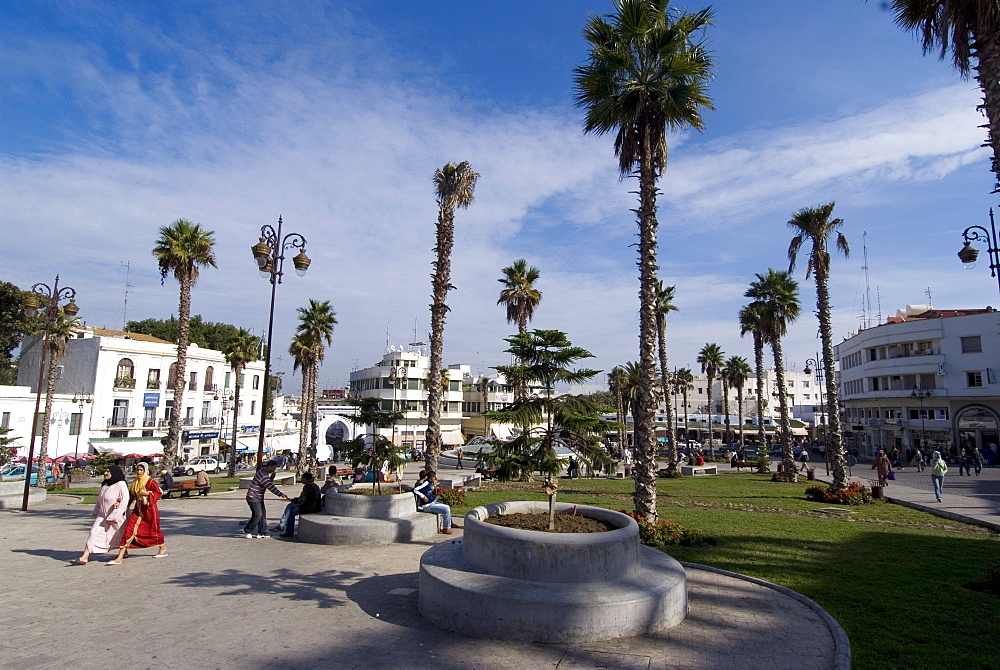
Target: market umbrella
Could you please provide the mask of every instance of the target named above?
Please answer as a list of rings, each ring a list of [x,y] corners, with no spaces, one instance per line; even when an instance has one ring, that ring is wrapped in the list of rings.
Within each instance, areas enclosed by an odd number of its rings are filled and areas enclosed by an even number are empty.
[[[64,463],[74,463],[78,461],[78,459],[72,456],[68,455],[64,455],[55,459],[55,462]]]

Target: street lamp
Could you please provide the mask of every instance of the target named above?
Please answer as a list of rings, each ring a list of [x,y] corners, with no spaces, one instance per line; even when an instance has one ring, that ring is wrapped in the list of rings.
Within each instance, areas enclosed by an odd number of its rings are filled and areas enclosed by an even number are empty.
[[[1000,247],[995,227],[993,210],[991,207],[989,211],[990,223],[990,229],[977,225],[970,226],[963,231],[964,246],[958,253],[959,258],[967,269],[973,268],[978,258],[979,250],[971,246],[971,241],[980,241],[986,243],[991,272],[991,276],[996,277],[1000,288],[1000,276],[997,271],[1000,267]]]
[[[53,287],[40,283],[35,283],[23,301],[23,307],[30,316],[41,310],[44,320],[44,331],[39,366],[39,373],[36,397],[36,402],[30,441],[21,511],[27,511],[30,488],[30,477],[38,425],[37,419],[41,402],[42,386],[44,379],[45,361],[50,333],[60,311],[59,303],[63,300],[69,301],[61,310],[71,317],[78,313],[79,309],[75,302],[76,290],[70,287],[59,287],[59,277],[57,274]],[[39,476],[36,480],[36,486],[44,486],[45,478],[44,462],[39,468]]]
[[[257,264],[261,277],[269,279],[271,288],[267,342],[265,359],[264,382],[256,468],[262,468],[265,439],[265,424],[269,405],[270,385],[270,371],[276,286],[282,281],[283,267],[286,251],[297,248],[299,252],[291,259],[297,276],[304,276],[311,262],[305,252],[306,240],[300,233],[289,233],[282,237],[282,217],[279,216],[277,230],[268,224],[262,227],[259,242],[250,248]]]
[[[396,396],[396,391],[399,389],[406,390],[408,375],[408,370],[404,365],[397,368],[391,368],[388,378],[393,387],[393,411],[398,411]],[[394,422],[393,427],[393,437],[392,442],[396,446],[396,425]],[[406,422],[405,409],[404,412],[404,433],[405,435]],[[405,407],[405,396],[403,400]],[[401,439],[405,440],[405,436]]]
[[[924,399],[931,396],[931,390],[918,386],[914,386],[912,391],[910,397],[919,401],[920,408],[921,428],[921,448],[927,449],[926,448],[925,416],[923,406]]]
[[[74,394],[72,402],[78,404],[80,412],[80,424],[77,435],[74,453],[74,458],[79,459],[79,443],[84,424],[84,406],[93,402],[93,396],[91,393],[83,392],[79,392]]]
[[[806,359],[806,366],[803,372],[808,375],[812,373],[812,367],[816,367],[816,373],[815,377],[818,389],[820,402],[820,417],[824,422],[824,427],[822,432],[823,438],[823,452],[826,469],[826,474],[829,475],[829,464],[830,452],[827,435],[827,430],[828,422],[826,418],[826,412],[823,400],[823,387],[825,380],[824,368],[822,360],[817,352],[816,357]]]

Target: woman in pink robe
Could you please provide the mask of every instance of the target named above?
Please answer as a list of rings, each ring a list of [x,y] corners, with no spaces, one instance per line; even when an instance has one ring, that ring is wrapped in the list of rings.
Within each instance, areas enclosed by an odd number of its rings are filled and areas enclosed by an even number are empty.
[[[136,476],[129,489],[130,500],[134,506],[125,525],[119,546],[119,552],[116,558],[105,565],[120,565],[130,546],[143,548],[160,547],[154,558],[166,558],[167,553],[163,535],[160,529],[159,514],[157,502],[163,494],[155,480],[149,476],[149,464],[140,461],[136,466]]]
[[[124,473],[118,465],[111,465],[105,472],[98,499],[92,511],[95,520],[92,526],[82,555],[70,562],[74,565],[85,565],[91,553],[106,553],[113,547],[117,548],[120,542],[129,499],[129,492]]]

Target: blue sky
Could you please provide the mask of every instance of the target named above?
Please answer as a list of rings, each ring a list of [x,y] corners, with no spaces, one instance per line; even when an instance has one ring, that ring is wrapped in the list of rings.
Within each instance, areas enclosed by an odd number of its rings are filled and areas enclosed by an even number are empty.
[[[637,283],[633,182],[619,182],[611,137],[584,136],[573,98],[572,69],[587,59],[581,30],[589,14],[612,12],[611,1],[479,2],[102,2],[6,2],[0,8],[0,227],[5,233],[0,278],[25,287],[56,275],[79,291],[80,316],[93,326],[122,327],[126,260],[131,268],[127,318],[165,317],[176,312],[177,282],[161,285],[151,250],[159,227],[183,216],[216,231],[219,270],[205,270],[194,292],[193,313],[260,331],[266,326],[268,283],[259,278],[249,252],[261,228],[283,214],[287,229],[305,235],[314,264],[304,279],[290,273],[279,288],[275,343],[289,391],[297,387],[286,351],[297,308],[311,298],[331,300],[340,321],[320,377],[323,388],[345,384],[351,369],[378,361],[388,336],[393,344],[426,339],[436,207],[431,175],[448,161],[469,160],[481,176],[472,208],[458,213],[445,360],[482,370],[505,361],[503,337],[513,332],[497,303],[499,269],[521,256],[540,269],[543,296],[533,326],[560,329],[598,357],[589,366],[604,370],[637,357]],[[880,2],[814,3],[717,1],[709,41],[717,63],[705,131],[672,135],[668,168],[660,183],[660,262],[662,279],[677,286],[677,305],[668,325],[671,365],[695,367],[697,351],[708,341],[752,360],[752,343],[740,338],[736,316],[753,273],[787,267],[788,218],[798,208],[836,201],[853,255],[835,260],[831,285],[837,341],[862,325],[862,241],[866,232],[873,321],[911,303],[951,308],[997,305],[997,288],[984,264],[966,271],[956,258],[965,226],[986,223],[992,183],[975,87],[896,28]],[[799,264],[803,313],[784,343],[789,366],[799,369],[818,349],[814,291]]]

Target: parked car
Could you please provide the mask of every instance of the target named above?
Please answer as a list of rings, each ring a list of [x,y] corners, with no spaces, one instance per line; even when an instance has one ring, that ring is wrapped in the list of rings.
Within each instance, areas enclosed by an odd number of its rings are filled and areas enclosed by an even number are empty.
[[[26,466],[22,464],[8,464],[1,473],[4,480],[24,480],[26,473]],[[39,470],[38,466],[32,466],[31,473],[31,484],[36,485]],[[46,476],[46,482],[52,484],[55,480],[51,471],[47,471]]]
[[[203,471],[217,474],[221,471],[222,465],[216,459],[209,457],[195,457],[187,463],[176,465],[173,470],[173,475],[184,475],[193,476],[196,472]]]

